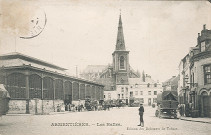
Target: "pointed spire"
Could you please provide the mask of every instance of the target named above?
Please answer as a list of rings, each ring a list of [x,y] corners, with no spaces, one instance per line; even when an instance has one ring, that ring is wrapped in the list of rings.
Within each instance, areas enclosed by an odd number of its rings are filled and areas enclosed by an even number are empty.
[[[116,46],[116,50],[125,50],[125,45],[123,31],[122,22],[121,15],[121,11],[120,9],[119,23],[118,30],[117,39]]]

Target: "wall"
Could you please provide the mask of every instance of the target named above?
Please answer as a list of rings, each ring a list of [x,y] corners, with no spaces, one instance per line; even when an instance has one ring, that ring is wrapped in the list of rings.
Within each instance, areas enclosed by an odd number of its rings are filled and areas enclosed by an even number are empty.
[[[18,113],[16,114],[22,113],[22,114],[26,113],[26,100],[10,100],[9,103],[9,109],[8,113]]]
[[[62,100],[43,100],[37,99],[33,99],[29,101],[29,110],[30,114],[49,114],[50,112],[54,112],[54,110],[57,111],[57,106],[60,105],[64,104],[64,101]],[[19,114],[25,114],[26,112],[26,100],[10,100],[9,103],[9,109],[8,113]]]

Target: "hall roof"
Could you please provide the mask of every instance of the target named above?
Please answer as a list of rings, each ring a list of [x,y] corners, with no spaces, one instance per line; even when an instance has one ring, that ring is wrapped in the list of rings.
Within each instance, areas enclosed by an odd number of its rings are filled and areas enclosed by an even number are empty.
[[[14,53],[5,54],[0,56],[0,60],[1,60],[0,66],[8,67],[9,66],[20,66],[20,64],[23,65],[23,64],[27,65],[32,64],[40,67],[40,66],[44,68],[44,67],[49,68],[50,68],[63,71],[68,70],[66,69],[53,64],[36,58],[22,54],[17,52],[12,52]]]

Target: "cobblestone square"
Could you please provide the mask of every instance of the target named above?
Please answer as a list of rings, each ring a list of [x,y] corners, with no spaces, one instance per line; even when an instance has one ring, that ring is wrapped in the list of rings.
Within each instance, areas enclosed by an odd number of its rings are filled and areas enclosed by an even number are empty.
[[[188,135],[192,134],[203,135],[207,135],[211,132],[210,128],[210,124],[197,122],[179,120],[177,119],[168,119],[162,118],[160,119],[154,116],[155,109],[151,107],[145,107],[144,119],[145,123],[144,127],[137,126],[139,122],[138,108],[136,107],[130,108],[127,107],[123,108],[114,108],[109,111],[101,111],[79,112],[67,112],[59,114],[47,115],[13,115],[3,116],[0,121],[0,135],[27,135],[31,134],[38,135],[55,135],[59,134],[68,135],[119,135],[142,134],[147,134],[166,135],[170,134],[175,135]]]

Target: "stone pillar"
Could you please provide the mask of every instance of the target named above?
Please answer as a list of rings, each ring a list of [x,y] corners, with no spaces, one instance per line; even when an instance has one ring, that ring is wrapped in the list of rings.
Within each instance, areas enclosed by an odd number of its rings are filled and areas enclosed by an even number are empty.
[[[72,88],[72,102],[73,100],[73,93],[74,95],[73,90],[73,85],[74,81],[72,81],[72,86],[71,84]]]
[[[30,75],[26,74],[26,88],[25,86],[26,90],[26,96],[25,94],[26,98],[26,114],[29,114],[30,113],[29,108],[29,76]]]
[[[43,94],[43,74],[41,74],[41,94],[42,106],[42,115],[44,113],[43,102],[44,99]]]
[[[53,79],[53,103],[54,113],[56,111],[55,106],[55,101],[54,103],[55,97],[55,79]]]
[[[64,79],[62,79],[63,87],[63,100],[65,100],[65,84],[63,83],[65,83]]]
[[[79,95],[79,101],[80,99],[80,83],[78,81],[78,85]]]
[[[85,85],[85,100],[86,98],[86,88],[87,84],[83,84]]]
[[[97,99],[96,92],[96,87],[95,85],[95,91],[94,89],[95,92],[95,96],[94,94],[95,101]]]

